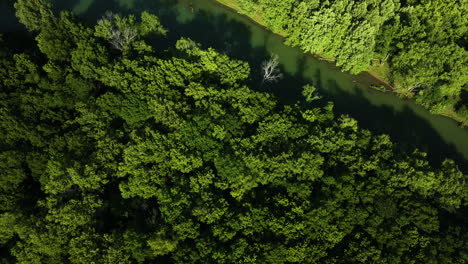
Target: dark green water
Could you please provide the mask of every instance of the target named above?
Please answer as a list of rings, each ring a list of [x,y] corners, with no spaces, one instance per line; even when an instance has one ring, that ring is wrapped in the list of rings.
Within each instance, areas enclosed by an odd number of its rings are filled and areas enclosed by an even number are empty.
[[[400,143],[402,148],[412,149],[417,148],[429,153],[430,161],[439,162],[446,158],[454,159],[468,169],[468,130],[458,127],[457,123],[445,117],[433,115],[411,102],[403,100],[390,93],[382,93],[367,87],[378,82],[366,74],[355,76],[341,72],[331,64],[304,54],[298,49],[285,46],[281,38],[265,30],[248,19],[220,5],[213,0],[70,0],[64,1],[54,0],[57,9],[71,10],[92,24],[108,10],[123,14],[136,13],[146,10],[159,16],[164,26],[169,29],[168,42],[155,44],[163,46],[169,45],[182,36],[189,37],[207,47],[212,47],[235,58],[248,61],[252,68],[253,76],[260,76],[260,64],[272,53],[278,54],[282,70],[285,76],[279,83],[265,85],[261,89],[275,94],[285,103],[293,103],[301,99],[301,86],[306,83],[314,83],[320,90],[323,99],[335,102],[335,111],[339,114],[348,114],[359,121],[360,126],[378,133],[389,134],[395,142]],[[8,31],[20,29],[14,20],[9,24],[4,24],[7,19],[1,13],[8,11],[0,0],[0,17],[0,31]],[[254,80],[254,87],[258,87],[259,81]]]

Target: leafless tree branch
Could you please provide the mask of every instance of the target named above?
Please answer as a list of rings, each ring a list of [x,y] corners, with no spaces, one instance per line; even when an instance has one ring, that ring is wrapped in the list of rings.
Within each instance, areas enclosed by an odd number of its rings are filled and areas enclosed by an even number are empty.
[[[282,78],[283,76],[278,67],[279,64],[278,59],[278,55],[274,54],[271,54],[270,59],[267,60],[262,63],[261,69],[263,78],[262,83],[267,82],[276,82]]]

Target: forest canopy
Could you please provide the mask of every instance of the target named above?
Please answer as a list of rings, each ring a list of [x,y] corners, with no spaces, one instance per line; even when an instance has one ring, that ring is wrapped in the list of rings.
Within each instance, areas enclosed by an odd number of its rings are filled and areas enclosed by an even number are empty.
[[[249,15],[260,16],[265,25],[274,32],[285,35],[287,44],[301,47],[302,51],[315,53],[335,59],[337,65],[352,73],[358,73],[365,70],[377,71],[394,86],[399,94],[415,98],[417,102],[436,114],[444,114],[454,117],[458,116],[468,125],[468,1],[463,0],[292,0],[218,0],[222,2],[236,2],[240,12]]]
[[[0,263],[331,263],[468,263],[468,234],[466,219],[468,201],[467,178],[453,161],[447,160],[440,164],[429,164],[426,154],[417,150],[406,154],[385,135],[377,135],[360,128],[354,118],[333,114],[333,104],[314,96],[315,88],[308,84],[302,89],[307,104],[282,105],[269,93],[255,91],[247,86],[251,66],[210,49],[203,49],[191,39],[182,38],[165,51],[148,44],[147,38],[155,35],[162,37],[167,33],[156,16],[146,12],[125,17],[107,12],[95,25],[84,24],[70,12],[62,12],[57,17],[46,0],[18,0],[15,5],[18,17],[35,38],[35,45],[20,52],[0,41]]]

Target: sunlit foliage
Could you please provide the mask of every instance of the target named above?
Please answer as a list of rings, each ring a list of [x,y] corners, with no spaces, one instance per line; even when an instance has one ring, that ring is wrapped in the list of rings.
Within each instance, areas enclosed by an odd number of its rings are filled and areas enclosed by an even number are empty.
[[[46,4],[30,5],[30,1],[18,1],[16,6],[23,23],[37,34],[37,48],[24,53],[14,54],[7,52],[0,60],[0,262],[5,263],[334,263],[466,263],[467,226],[463,223],[467,204],[467,179],[454,162],[448,160],[436,168],[430,166],[423,152],[403,153],[384,135],[374,135],[358,126],[354,118],[333,115],[333,104],[323,101],[310,84],[304,87],[304,99],[317,107],[280,105],[271,94],[254,91],[246,86],[251,71],[247,63],[231,59],[211,49],[203,49],[190,39],[180,39],[171,49],[154,51],[145,41],[145,34],[165,34],[156,16],[144,12],[139,21],[134,17],[113,17],[118,28],[119,22],[139,32],[134,41],[117,50],[109,40],[107,22],[101,22],[93,28],[82,25],[68,12],[54,18]],[[365,22],[355,32],[368,32],[374,22]]]

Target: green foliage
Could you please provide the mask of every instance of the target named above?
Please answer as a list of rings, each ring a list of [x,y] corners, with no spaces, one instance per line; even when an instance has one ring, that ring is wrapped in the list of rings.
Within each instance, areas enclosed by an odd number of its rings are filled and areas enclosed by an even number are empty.
[[[459,110],[465,102],[460,100],[461,90],[467,85],[468,57],[467,45],[468,23],[466,16],[468,9],[468,2],[439,0],[430,1],[370,0],[339,0],[335,1],[297,0],[280,1],[272,0],[239,0],[237,2],[240,10],[250,16],[263,18],[266,26],[274,32],[280,33],[286,36],[286,43],[293,46],[299,46],[306,52],[316,53],[336,60],[336,64],[344,70],[354,74],[367,70],[371,61],[379,61],[381,66],[389,63],[390,75],[385,77],[396,87],[396,91],[406,95],[414,95],[418,103],[424,106],[434,113],[446,113],[454,110],[455,104]],[[464,111],[457,111],[462,118],[468,118]]]
[[[24,22],[37,32],[37,49],[43,53],[6,54],[0,61],[0,244],[2,252],[1,262],[30,263],[309,263],[466,263],[467,228],[463,221],[467,203],[467,178],[453,161],[446,160],[437,168],[430,166],[423,152],[404,153],[384,135],[376,135],[359,127],[357,121],[348,116],[334,116],[332,102],[320,107],[279,104],[272,95],[252,90],[246,84],[250,77],[250,65],[201,46],[189,39],[180,39],[173,48],[156,52],[145,47],[144,36],[150,33],[165,34],[155,16],[143,12],[140,23],[133,16],[104,18],[92,29],[78,23],[70,13],[62,13],[60,17],[42,17],[39,24],[33,24],[36,12],[50,13],[46,5],[32,5],[18,0],[17,8]],[[313,22],[329,28],[337,21],[346,21],[352,31],[348,36],[342,31],[344,52],[334,48],[338,57],[356,64],[350,70],[369,58],[363,47],[374,43],[372,35],[383,19],[366,20],[369,12],[393,13],[395,8],[389,0],[372,6],[361,3],[351,8],[353,14],[346,16],[347,5],[308,0],[309,7],[299,4],[303,14],[312,11],[330,20]],[[115,51],[109,33],[111,28],[136,30],[135,41],[126,43],[121,53]],[[302,91],[306,101],[318,104],[320,98],[313,85],[306,85]],[[422,63],[413,54],[411,59],[399,61],[399,65]],[[277,5],[295,9],[297,1],[286,1]],[[287,19],[271,11],[270,22]],[[254,4],[276,8],[272,2],[260,1]],[[344,16],[338,16],[324,8],[329,6]],[[433,81],[428,75],[415,76]],[[277,29],[284,30],[287,23]]]
[[[126,52],[132,47],[137,50],[142,51],[151,51],[151,47],[145,44],[144,41],[138,40],[139,37],[144,37],[150,34],[165,35],[167,31],[162,26],[159,21],[158,17],[155,16],[144,11],[141,15],[141,22],[137,23],[135,17],[131,15],[127,17],[121,17],[120,15],[109,12],[99,21],[95,28],[95,36],[103,38],[107,40],[113,48]]]
[[[145,35],[151,34],[166,35],[167,31],[164,28],[160,23],[158,17],[145,11],[146,12],[142,12],[141,17],[141,22],[140,29],[139,31],[142,36],[147,36]]]
[[[38,31],[56,22],[54,17],[52,13],[51,6],[47,0],[17,0],[14,5],[16,9],[16,15],[21,23],[25,25],[28,30],[33,31]]]
[[[263,0],[264,1],[259,1],[262,9],[263,17],[267,24],[267,26],[275,32],[280,32],[284,31],[288,24],[289,20],[289,14],[298,0],[271,1],[267,1]]]
[[[364,22],[364,23],[357,25],[355,29],[351,33],[345,37],[345,43],[338,52],[337,57],[337,65],[342,67],[342,69],[350,72],[356,74],[362,71],[366,70],[370,60],[372,59],[374,55],[372,51],[375,45],[375,41],[373,37],[375,29],[369,24]]]
[[[8,213],[4,213],[0,214],[0,244],[2,247],[11,239],[12,239],[15,234],[14,229],[13,229],[16,218],[14,214],[10,213],[6,212]]]

